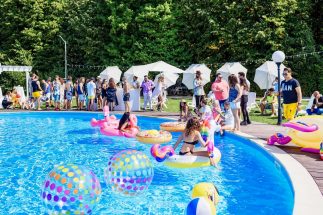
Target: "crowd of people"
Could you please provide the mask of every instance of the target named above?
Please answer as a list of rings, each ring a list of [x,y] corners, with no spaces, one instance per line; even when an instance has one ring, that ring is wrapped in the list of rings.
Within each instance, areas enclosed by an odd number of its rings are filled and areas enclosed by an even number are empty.
[[[74,83],[71,75],[65,79],[56,75],[54,81],[50,78],[40,81],[38,76],[36,74],[32,74],[29,80],[29,90],[30,94],[26,100],[22,100],[16,90],[8,91],[5,96],[2,104],[5,109],[10,108],[35,109],[38,110],[46,109],[48,110],[52,108],[57,111],[60,110],[71,110],[72,106],[72,100],[75,99],[75,103],[77,110],[88,110],[90,111],[101,110],[107,105],[112,112],[118,104],[117,93],[117,88],[123,88],[123,100],[126,112],[130,112],[130,89],[142,89],[143,92],[144,102],[143,110],[153,110],[153,100],[156,100],[156,107],[158,111],[162,111],[165,104],[165,91],[166,87],[164,83],[164,76],[159,76],[156,86],[153,81],[149,80],[148,76],[144,76],[143,82],[139,84],[138,77],[134,76],[132,83],[128,83],[127,79],[123,77],[121,82],[116,82],[113,78],[100,80],[102,79],[100,77],[87,79],[83,77],[77,78]]]
[[[211,90],[207,97],[208,101],[206,99],[202,77],[200,71],[197,71],[194,81],[194,95],[196,103],[194,110],[195,114],[200,117],[204,115],[206,111],[212,112],[213,118],[222,129],[227,129],[235,131],[239,131],[241,125],[244,126],[252,123],[251,122],[247,108],[248,100],[248,96],[250,89],[250,83],[247,79],[245,73],[239,71],[238,75],[231,74],[228,78],[228,82],[224,80],[221,73],[216,74],[216,78],[212,85]],[[300,109],[302,102],[302,94],[300,84],[296,79],[292,77],[292,70],[286,67],[283,71],[284,80],[280,83],[281,87],[281,92],[278,91],[278,78],[276,78],[272,84],[272,88],[268,89],[260,102],[260,107],[261,113],[263,116],[266,109],[271,109],[271,116],[276,116],[277,95],[281,93],[283,100],[283,115],[285,119],[292,120]],[[323,113],[323,96],[317,91],[313,92],[314,100],[311,108],[306,110],[308,114],[319,114]],[[180,103],[180,121],[186,121],[194,115],[194,114],[190,112],[190,108],[186,102],[183,99]]]
[[[121,82],[116,82],[113,78],[101,80],[99,76],[96,78],[87,78],[81,77],[74,81],[70,75],[65,79],[56,75],[54,81],[50,78],[40,81],[36,74],[32,74],[29,81],[30,89],[30,94],[26,100],[22,100],[16,90],[8,91],[4,97],[2,104],[4,108],[17,108],[42,110],[42,108],[58,110],[70,110],[72,107],[72,101],[74,98],[77,110],[102,110],[107,105],[112,112],[118,104],[117,93],[117,88],[123,88],[123,100],[125,108],[125,112],[131,112],[130,101],[131,97],[130,92],[131,89],[142,89],[143,99],[144,97],[143,110],[153,110],[153,101],[155,101],[156,109],[161,112],[165,106],[166,98],[164,76],[160,75],[156,84],[145,75],[141,84],[138,80],[138,77],[134,76],[130,84],[124,76]],[[202,116],[205,111],[210,109],[204,106],[211,107],[212,115],[217,122],[224,128],[239,131],[241,125],[244,126],[251,123],[247,108],[248,96],[250,89],[250,83],[247,79],[245,73],[239,71],[238,75],[231,74],[228,78],[228,83],[219,72],[216,76],[211,88],[211,91],[206,98],[201,71],[197,71],[195,79],[193,81],[194,88],[195,108],[192,115],[190,112],[190,108],[184,100],[180,102],[180,121],[187,121],[194,113],[198,116]],[[302,100],[301,88],[299,82],[292,77],[292,70],[286,67],[283,71],[284,80],[281,83],[281,91],[283,99],[283,116],[289,120],[293,119],[300,107]],[[260,106],[261,114],[264,114],[267,108],[271,110],[271,116],[276,116],[277,99],[278,91],[278,79],[276,78],[272,85],[272,88],[268,89],[260,102]],[[312,107],[306,110],[308,114],[323,114],[323,96],[317,91],[313,92],[314,99]]]

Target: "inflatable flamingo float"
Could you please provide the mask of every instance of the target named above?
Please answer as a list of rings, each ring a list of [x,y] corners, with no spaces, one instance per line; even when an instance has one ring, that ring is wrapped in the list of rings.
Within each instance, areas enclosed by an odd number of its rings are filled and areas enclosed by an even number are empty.
[[[119,120],[117,120],[117,118],[113,115],[110,116],[109,113],[109,108],[108,106],[104,106],[103,110],[104,114],[104,119],[100,120],[95,120],[97,119],[92,118],[90,123],[92,127],[103,127],[103,124],[106,123],[109,125],[117,125],[119,124]]]
[[[124,132],[118,129],[118,124],[116,125],[112,123],[104,122],[102,128],[101,126],[100,131],[103,135],[110,136],[123,136],[129,138],[134,138],[139,131],[139,127],[137,125],[137,118],[135,115],[131,114],[130,117],[130,125],[126,132]]]

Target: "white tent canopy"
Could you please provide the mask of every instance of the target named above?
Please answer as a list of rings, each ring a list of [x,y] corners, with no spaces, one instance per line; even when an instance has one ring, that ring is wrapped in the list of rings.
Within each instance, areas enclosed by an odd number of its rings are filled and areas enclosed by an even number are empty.
[[[254,81],[260,88],[261,89],[267,89],[273,86],[272,85],[272,84],[276,77],[278,77],[278,72],[276,63],[272,61],[266,61],[266,62],[256,69],[255,78],[254,76]],[[282,63],[280,66],[281,76],[281,80],[283,80],[283,76],[282,74],[285,67]]]
[[[193,81],[196,75],[196,71],[201,71],[203,85],[204,85],[211,81],[210,80],[211,69],[210,69],[204,64],[192,64],[184,71],[183,75],[183,79],[182,83],[187,86],[188,89],[192,89],[194,88],[193,83]]]
[[[244,67],[238,62],[234,62],[232,63],[225,63],[221,68],[217,70],[217,72],[222,74],[223,78],[226,80],[228,80],[229,75],[233,74],[238,75],[239,72],[244,72],[245,74],[247,73],[247,69]]]
[[[0,63],[0,75],[3,72],[7,72],[5,71],[12,72],[25,72],[26,74],[26,86],[27,96],[29,96],[29,87],[28,83],[29,79],[29,72],[33,71],[32,70],[32,66],[14,66],[10,65],[2,66]]]
[[[164,76],[164,83],[166,87],[166,89],[171,86],[175,84],[176,84],[177,78],[178,80],[179,75],[175,73],[165,72],[158,74],[155,78],[154,83],[156,87],[157,85],[158,79],[161,75]]]
[[[120,80],[120,79],[122,72],[119,68],[118,66],[110,66],[108,67],[104,70],[101,72],[99,76],[100,76],[102,80],[103,79],[110,80],[108,79],[113,78],[115,82],[119,82]]]
[[[149,64],[146,64],[146,65],[149,69],[149,71],[162,72],[178,73],[182,73],[184,72],[183,70],[169,64],[163,61],[157,61],[157,62]]]
[[[145,75],[148,75],[149,69],[147,65],[136,65],[138,66],[133,66],[128,69],[124,74],[129,83],[132,83],[134,75],[138,77],[139,84],[140,83],[143,81]]]

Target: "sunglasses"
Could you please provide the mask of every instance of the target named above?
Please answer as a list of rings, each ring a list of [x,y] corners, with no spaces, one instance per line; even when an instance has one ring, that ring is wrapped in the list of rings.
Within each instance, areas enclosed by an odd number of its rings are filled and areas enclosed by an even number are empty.
[[[287,73],[283,73],[283,76],[287,76],[289,74]]]

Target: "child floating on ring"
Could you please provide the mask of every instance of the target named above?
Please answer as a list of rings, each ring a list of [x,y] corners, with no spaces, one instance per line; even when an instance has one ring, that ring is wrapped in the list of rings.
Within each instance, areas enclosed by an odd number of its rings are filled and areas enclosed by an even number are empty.
[[[200,133],[200,127],[201,127],[199,119],[196,117],[192,117],[194,118],[189,119],[186,126],[185,130],[179,137],[173,148],[176,149],[181,141],[183,140],[184,143],[179,153],[179,155],[193,155],[197,156],[210,157],[210,162],[212,166],[216,166],[214,161],[207,151],[202,151],[194,152],[195,145],[200,142],[205,148],[208,144],[206,141],[204,141]],[[214,143],[209,142],[209,144],[213,144]]]
[[[130,125],[130,112],[125,112],[121,118],[119,122],[118,130],[125,132],[127,132],[131,126]]]

